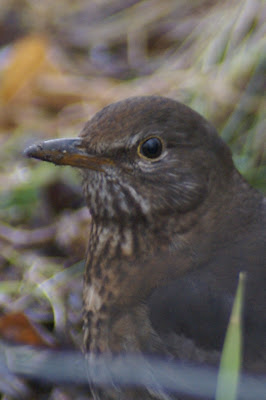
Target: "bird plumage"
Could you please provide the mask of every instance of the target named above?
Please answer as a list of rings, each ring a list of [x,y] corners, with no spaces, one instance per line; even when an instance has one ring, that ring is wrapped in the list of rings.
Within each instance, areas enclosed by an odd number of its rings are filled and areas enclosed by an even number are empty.
[[[132,98],[110,105],[98,113],[85,125],[71,159],[63,152],[59,162],[53,155],[53,149],[43,143],[38,147],[39,154],[32,148],[27,155],[57,163],[81,167],[84,193],[92,218],[84,282],[84,347],[87,354],[134,353],[155,354],[217,365],[237,285],[239,272],[247,271],[247,287],[244,316],[245,336],[245,354],[244,365],[247,370],[266,372],[266,284],[265,261],[265,201],[260,193],[250,187],[234,166],[229,148],[219,137],[214,128],[196,112],[176,101],[157,96]],[[169,398],[162,393],[136,392],[132,389],[119,392],[104,390],[99,392],[95,391],[95,399],[134,399]]]

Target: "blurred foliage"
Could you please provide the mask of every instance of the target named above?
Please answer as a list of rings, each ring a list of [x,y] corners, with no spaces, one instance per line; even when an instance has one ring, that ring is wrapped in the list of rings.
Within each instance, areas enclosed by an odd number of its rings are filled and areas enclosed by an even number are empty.
[[[265,117],[264,78],[266,66],[265,53],[265,20],[266,8],[264,0],[195,0],[191,2],[184,0],[90,0],[63,1],[1,0],[0,9],[0,246],[0,269],[1,273],[0,304],[2,314],[22,311],[36,324],[47,330],[62,347],[79,347],[81,342],[81,304],[82,266],[74,276],[69,268],[82,260],[88,239],[89,215],[83,204],[78,175],[69,168],[59,168],[23,158],[23,151],[28,145],[41,139],[76,136],[86,120],[105,105],[130,96],[158,94],[178,99],[201,113],[215,125],[232,150],[236,165],[250,183],[265,192]],[[63,389],[53,387],[49,393],[51,399],[74,398]],[[56,282],[48,292],[39,289],[46,282]],[[82,390],[73,396],[78,399],[83,397]],[[48,398],[46,391],[37,398]],[[59,275],[62,269],[65,275]]]

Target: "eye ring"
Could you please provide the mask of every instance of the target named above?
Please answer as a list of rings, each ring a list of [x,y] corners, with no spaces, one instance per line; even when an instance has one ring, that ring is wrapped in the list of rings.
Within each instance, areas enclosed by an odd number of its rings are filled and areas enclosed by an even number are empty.
[[[161,139],[159,137],[155,136],[151,136],[139,143],[138,148],[138,155],[143,158],[150,161],[157,161],[160,157],[163,151],[163,143]]]

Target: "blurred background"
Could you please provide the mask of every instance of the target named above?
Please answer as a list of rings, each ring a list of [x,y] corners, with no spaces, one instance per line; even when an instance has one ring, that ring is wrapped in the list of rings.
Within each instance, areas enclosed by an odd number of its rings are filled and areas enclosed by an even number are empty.
[[[0,5],[0,291],[0,348],[7,343],[28,345],[52,349],[79,349],[82,342],[82,302],[81,297],[84,254],[88,240],[89,212],[84,206],[78,172],[68,167],[61,168],[23,158],[23,150],[29,145],[41,139],[77,136],[85,121],[107,104],[130,96],[155,94],[171,97],[187,104],[212,122],[232,150],[236,166],[252,185],[265,192],[265,81],[266,59],[265,54],[266,8],[264,0],[196,0],[189,2],[185,0],[59,0],[1,0]],[[4,383],[0,376],[1,399],[87,399],[88,389],[81,386],[43,385],[21,379],[17,381],[6,378]]]

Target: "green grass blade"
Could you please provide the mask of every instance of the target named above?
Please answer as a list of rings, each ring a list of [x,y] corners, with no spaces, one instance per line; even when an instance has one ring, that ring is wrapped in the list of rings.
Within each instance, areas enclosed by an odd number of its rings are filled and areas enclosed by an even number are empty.
[[[238,286],[229,323],[226,335],[221,358],[216,395],[216,400],[236,400],[237,396],[237,391],[240,374],[242,359],[242,321],[243,301],[244,295],[245,273],[240,273]]]

